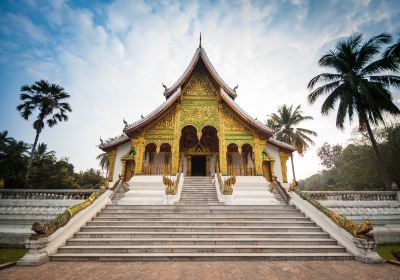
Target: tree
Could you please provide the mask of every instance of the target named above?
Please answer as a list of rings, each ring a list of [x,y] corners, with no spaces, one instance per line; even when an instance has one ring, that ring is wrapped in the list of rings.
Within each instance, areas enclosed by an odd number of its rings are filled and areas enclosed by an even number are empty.
[[[293,105],[290,106],[284,105],[279,107],[277,113],[272,113],[266,123],[274,132],[274,136],[277,140],[282,141],[291,145],[295,146],[299,154],[303,154],[309,147],[310,143],[312,146],[315,142],[308,136],[317,136],[317,133],[311,130],[297,127],[300,123],[306,120],[311,120],[314,118],[310,116],[304,116],[302,111],[300,109],[300,105],[293,110]]]
[[[47,144],[44,143],[40,143],[37,145],[37,149],[34,151],[33,158],[37,160],[40,160],[47,157],[55,157],[55,151],[47,151]]]
[[[5,150],[7,146],[13,139],[13,138],[6,136],[8,135],[8,131],[3,131],[1,132],[0,133],[0,153],[3,153]]]
[[[21,92],[20,99],[24,102],[16,107],[17,109],[25,120],[28,120],[31,115],[38,109],[38,114],[36,119],[33,124],[36,134],[34,142],[31,151],[26,174],[26,181],[28,181],[30,171],[32,164],[33,157],[39,136],[45,126],[45,122],[51,128],[60,122],[68,120],[67,112],[71,112],[72,110],[69,104],[63,101],[70,97],[68,93],[63,88],[56,84],[51,84],[44,80],[40,80],[31,85],[23,85],[21,88]]]
[[[329,169],[333,168],[337,168],[340,161],[340,157],[343,149],[341,145],[340,144],[332,145],[325,142],[322,146],[318,148],[317,153],[318,157],[320,158],[321,162],[322,165]]]
[[[99,166],[100,166],[102,170],[107,170],[109,165],[109,160],[106,152],[99,154],[96,158],[98,161],[99,159]]]
[[[399,72],[399,66],[394,56],[388,55],[375,60],[373,59],[380,53],[381,47],[385,44],[390,43],[392,37],[388,34],[382,33],[362,43],[362,35],[351,36],[345,40],[341,40],[336,44],[336,48],[323,55],[319,61],[320,66],[332,69],[335,73],[323,73],[312,78],[308,84],[308,88],[312,91],[307,98],[312,105],[318,98],[324,94],[328,94],[321,108],[321,113],[326,116],[330,111],[334,109],[336,103],[339,102],[336,120],[336,125],[339,129],[343,129],[346,116],[351,123],[355,114],[357,114],[359,122],[359,128],[362,130],[366,129],[378,159],[378,164],[386,189],[390,191],[392,182],[384,165],[383,160],[371,128],[371,123],[376,125],[383,121],[383,113],[387,112],[391,114],[400,114],[400,111],[393,102],[391,94],[387,87],[391,86],[400,87],[400,76],[381,74],[386,71],[393,72]],[[325,83],[317,88],[315,87],[319,83]]]

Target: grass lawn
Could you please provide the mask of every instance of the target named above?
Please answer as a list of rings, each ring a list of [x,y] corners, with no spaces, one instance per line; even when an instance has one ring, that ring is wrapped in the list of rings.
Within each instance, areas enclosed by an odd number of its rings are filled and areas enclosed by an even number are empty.
[[[396,244],[390,244],[378,245],[376,251],[381,257],[387,260],[398,261],[400,261],[400,259],[396,259],[396,257],[392,255],[391,251],[395,250],[400,252],[400,243]]]
[[[15,262],[24,256],[28,249],[20,248],[0,248],[0,264],[5,263],[11,262]]]

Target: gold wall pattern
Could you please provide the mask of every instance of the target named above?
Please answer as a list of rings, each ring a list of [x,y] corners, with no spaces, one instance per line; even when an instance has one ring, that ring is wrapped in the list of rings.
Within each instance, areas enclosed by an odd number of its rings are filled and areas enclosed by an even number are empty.
[[[164,115],[155,122],[149,129],[149,130],[166,129],[173,129],[174,127],[174,122],[175,112],[174,108],[170,110]]]
[[[184,89],[183,91],[183,95],[190,96],[214,96],[218,95],[216,90],[210,81],[206,73],[202,68],[203,67],[197,67],[194,71],[187,85]]]
[[[223,124],[225,128],[225,130],[241,130],[246,131],[247,129],[244,125],[237,120],[232,114],[232,113],[225,109],[223,112]]]
[[[219,126],[219,122],[218,109],[216,106],[182,106],[180,114],[180,131],[185,125],[190,125],[194,126],[197,130],[197,132],[201,132],[202,128],[208,125],[214,126],[218,130]]]

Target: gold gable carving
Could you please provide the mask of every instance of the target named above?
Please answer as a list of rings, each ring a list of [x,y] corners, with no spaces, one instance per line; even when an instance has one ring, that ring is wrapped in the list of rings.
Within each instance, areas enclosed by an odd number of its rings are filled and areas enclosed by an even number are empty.
[[[223,123],[224,124],[225,130],[248,130],[247,128],[234,117],[232,113],[227,110],[224,110],[224,114]]]
[[[181,108],[181,117],[180,122],[181,126],[180,129],[187,125],[192,125],[196,128],[199,133],[202,128],[208,125],[214,126],[217,130],[219,126],[218,115],[218,108],[215,106],[186,106]]]
[[[217,92],[215,88],[210,81],[205,71],[201,69],[197,68],[193,73],[187,85],[184,89],[183,91],[183,95],[192,96],[216,96]]]
[[[176,110],[172,109],[155,122],[150,128],[151,129],[173,129],[174,127],[174,121],[175,111]]]

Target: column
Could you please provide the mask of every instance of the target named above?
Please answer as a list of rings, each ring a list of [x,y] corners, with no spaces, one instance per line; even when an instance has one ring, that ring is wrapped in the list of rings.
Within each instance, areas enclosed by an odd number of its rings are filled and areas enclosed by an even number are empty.
[[[282,172],[282,177],[283,183],[287,183],[288,182],[287,177],[287,167],[286,162],[289,158],[289,156],[284,150],[280,150],[279,152],[281,168]]]
[[[176,175],[179,171],[179,156],[180,158],[179,149],[180,139],[181,135],[180,126],[180,104],[177,104],[175,110],[174,132],[174,138],[173,143],[171,148],[172,156],[172,160],[171,166],[172,164],[172,169],[171,173]]]
[[[136,151],[136,157],[135,155],[136,160],[135,171],[135,175],[142,175],[143,171],[144,157],[144,134],[143,134],[131,139],[132,148],[133,147],[134,147]]]
[[[113,149],[107,152],[107,157],[109,162],[108,169],[108,181],[111,182],[113,181],[114,170],[115,166],[116,156],[117,150],[115,149]]]
[[[227,165],[226,161],[227,149],[225,138],[225,134],[223,120],[223,108],[222,104],[218,104],[219,114],[219,129],[217,133],[217,134],[219,141],[219,164],[220,172],[223,174],[227,174]]]
[[[254,151],[254,163],[255,175],[262,174],[262,147],[264,147],[265,143],[264,141],[260,140],[258,136],[255,136],[254,143],[255,143],[253,151]]]

